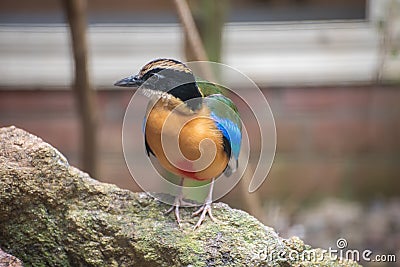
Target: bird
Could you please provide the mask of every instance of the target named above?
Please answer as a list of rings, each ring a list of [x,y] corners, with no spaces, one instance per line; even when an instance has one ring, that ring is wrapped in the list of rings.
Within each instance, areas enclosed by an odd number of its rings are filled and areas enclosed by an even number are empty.
[[[211,221],[216,221],[212,213],[212,194],[215,180],[224,173],[227,177],[237,170],[242,137],[242,127],[238,109],[232,100],[223,94],[220,86],[196,76],[188,66],[182,62],[172,58],[159,58],[151,61],[144,65],[137,74],[132,75],[115,82],[115,86],[124,87],[141,88],[145,95],[149,97],[148,110],[144,122],[144,144],[148,156],[155,156],[163,168],[179,177],[181,187],[185,179],[191,179],[201,181],[211,181],[208,194],[200,208],[194,212],[192,216],[200,216],[193,229],[198,228],[209,214]],[[177,223],[181,228],[180,206],[184,203],[182,193],[179,193],[167,214],[174,210]],[[204,156],[208,151],[213,151],[212,158]],[[175,143],[179,145],[171,148],[167,146]],[[168,151],[178,149],[182,151]],[[183,156],[183,160],[176,154]]]

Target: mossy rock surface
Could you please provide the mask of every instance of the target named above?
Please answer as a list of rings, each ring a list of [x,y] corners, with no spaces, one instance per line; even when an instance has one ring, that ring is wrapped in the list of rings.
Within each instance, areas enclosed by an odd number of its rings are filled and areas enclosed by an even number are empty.
[[[215,223],[207,219],[197,231],[192,230],[198,218],[191,218],[192,208],[181,209],[181,216],[185,219],[182,228],[178,228],[173,215],[164,216],[168,206],[155,200],[144,193],[133,193],[110,184],[102,183],[91,178],[85,173],[69,165],[65,157],[54,148],[37,137],[13,126],[0,129],[0,247],[5,251],[21,259],[25,266],[358,266],[355,262],[334,260],[328,257],[316,257],[310,260],[303,260],[301,255],[310,251],[320,256],[323,250],[311,248],[295,237],[287,240],[280,238],[272,228],[265,226],[247,213],[233,209],[222,203],[213,204],[215,217],[220,221]]]

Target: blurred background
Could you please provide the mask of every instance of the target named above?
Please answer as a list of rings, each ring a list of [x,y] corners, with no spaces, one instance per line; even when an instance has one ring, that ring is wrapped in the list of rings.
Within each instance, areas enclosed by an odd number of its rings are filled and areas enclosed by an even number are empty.
[[[400,12],[400,0],[250,0],[220,0],[188,1],[208,58],[237,68],[256,82],[266,96],[275,118],[277,134],[277,149],[274,163],[266,181],[254,195],[246,193],[248,183],[246,179],[222,200],[233,207],[246,210],[268,225],[275,228],[283,237],[298,235],[311,245],[336,248],[337,238],[347,238],[349,249],[371,249],[374,253],[393,254],[400,260]],[[175,1],[154,0],[116,1],[92,0],[83,6],[84,1],[24,0],[17,1],[1,0],[0,8],[0,127],[14,125],[37,135],[57,148],[68,158],[71,164],[87,171],[97,179],[135,191],[141,190],[131,177],[124,161],[121,140],[122,123],[125,110],[134,91],[113,87],[114,81],[137,72],[142,65],[154,58],[169,57],[184,61],[198,58],[190,42],[190,32],[184,32]],[[394,263],[380,263],[379,266],[399,266]]]

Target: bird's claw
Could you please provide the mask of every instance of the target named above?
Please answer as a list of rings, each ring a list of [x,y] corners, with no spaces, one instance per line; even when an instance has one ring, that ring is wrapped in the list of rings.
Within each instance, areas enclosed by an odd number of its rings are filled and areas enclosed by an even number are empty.
[[[170,213],[174,210],[175,217],[179,227],[181,228],[181,221],[179,209],[180,206],[182,201],[182,198],[178,196],[175,200],[173,205],[164,213],[166,215]]]
[[[213,215],[212,212],[211,202],[206,202],[208,203],[203,204],[199,209],[192,214],[192,217],[199,215],[200,215],[200,217],[194,228],[195,231],[202,223],[204,221],[207,214],[207,212],[209,216],[212,221],[215,222],[216,220]]]
[[[210,219],[214,222],[218,221],[214,218],[214,217],[212,213],[212,194],[214,182],[214,180],[212,180],[207,198],[205,200],[204,204],[196,211],[192,214],[192,218],[194,216],[200,215],[200,217],[193,230],[196,230],[202,223],[205,219],[208,213]],[[175,198],[174,203],[164,214],[168,214],[172,212],[174,209],[175,217],[179,227],[181,228],[181,221],[179,208],[183,205],[184,206],[193,206],[193,203],[190,203],[183,200],[183,195],[181,191]],[[181,184],[180,184],[182,187],[183,180],[181,180]]]

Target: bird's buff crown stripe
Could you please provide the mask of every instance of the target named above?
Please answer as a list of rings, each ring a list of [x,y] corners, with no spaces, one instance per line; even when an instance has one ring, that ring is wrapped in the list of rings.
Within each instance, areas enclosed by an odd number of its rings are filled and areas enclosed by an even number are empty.
[[[190,69],[185,65],[181,62],[168,59],[159,59],[161,60],[157,60],[150,62],[143,67],[140,71],[140,76],[144,75],[148,72],[154,69],[160,68],[163,69],[173,69],[178,71],[182,71],[188,73],[192,73]]]

